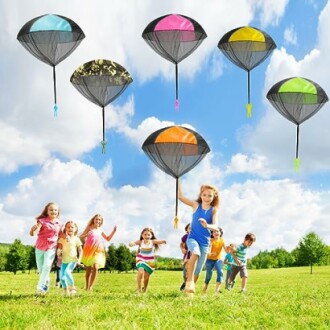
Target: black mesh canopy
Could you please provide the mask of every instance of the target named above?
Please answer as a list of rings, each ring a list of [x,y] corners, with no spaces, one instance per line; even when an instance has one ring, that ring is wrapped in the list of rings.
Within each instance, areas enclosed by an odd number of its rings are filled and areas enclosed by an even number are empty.
[[[54,93],[54,104],[55,116],[57,111],[56,88],[56,77],[55,66],[69,56],[78,46],[85,37],[84,33],[78,25],[70,19],[63,16],[51,14],[47,14],[35,18],[26,23],[19,32],[17,36],[18,41],[34,56],[43,62],[53,67]]]
[[[228,59],[241,68],[247,71],[251,70],[263,62],[276,47],[276,45],[272,38],[265,32],[253,27],[247,26],[236,28],[226,33],[220,40],[218,44],[218,47]]]
[[[287,119],[297,125],[296,142],[296,161],[295,159],[296,169],[299,167],[298,151],[299,147],[299,125],[317,113],[328,100],[328,97],[324,90],[316,83],[308,79],[299,77],[292,77],[283,80],[277,83],[271,88],[267,94],[267,98],[276,110]]]
[[[142,149],[155,165],[159,167],[163,171],[176,179],[176,200],[175,223],[177,226],[178,190],[178,178],[192,169],[201,161],[210,150],[208,145],[204,139],[196,132],[185,127],[177,126],[171,126],[160,129],[154,132],[147,138],[143,144]]]
[[[252,106],[250,102],[250,71],[264,61],[276,47],[276,45],[272,38],[265,32],[253,27],[246,26],[242,27],[236,28],[226,33],[220,40],[218,44],[218,47],[223,54],[232,62],[239,67],[247,71],[248,73],[248,98],[247,111],[248,117],[251,117]]]
[[[99,106],[102,107],[103,131],[102,152],[105,152],[105,112],[104,108],[122,94],[124,91],[133,80],[127,70],[119,64],[113,61],[102,59],[98,59],[86,63],[77,68],[71,76],[70,81],[79,92],[90,101]]]
[[[201,43],[207,36],[204,30],[196,21],[189,17],[183,15],[169,14],[158,18],[148,24],[142,34],[143,38],[154,51],[167,60],[175,64],[176,72],[176,108],[178,108],[178,63],[190,55]]]

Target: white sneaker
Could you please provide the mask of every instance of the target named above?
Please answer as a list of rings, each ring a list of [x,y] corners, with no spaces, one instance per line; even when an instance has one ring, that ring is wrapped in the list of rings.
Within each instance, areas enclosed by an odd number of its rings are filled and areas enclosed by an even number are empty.
[[[70,295],[75,295],[77,292],[76,288],[72,288],[70,291]]]

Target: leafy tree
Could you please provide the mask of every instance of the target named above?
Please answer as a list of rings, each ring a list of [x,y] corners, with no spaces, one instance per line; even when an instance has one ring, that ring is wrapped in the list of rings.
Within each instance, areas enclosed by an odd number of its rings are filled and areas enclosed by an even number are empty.
[[[130,251],[131,256],[130,269],[134,270],[133,271],[133,273],[136,268],[136,251]]]
[[[324,258],[323,259],[323,264],[325,265],[329,265],[330,263],[330,246],[327,246],[326,249],[326,254]]]
[[[128,272],[128,270],[132,268],[131,267],[132,258],[130,250],[123,244],[119,244],[121,245],[117,248],[116,254],[117,260],[117,265],[116,269],[120,272],[124,271]]]
[[[164,270],[182,270],[182,259],[173,258],[157,256],[157,269]]]
[[[288,252],[283,248],[278,248],[270,252],[270,253],[272,256],[277,262],[277,267],[281,268],[284,267],[289,267],[293,265],[295,260],[293,256],[293,255]]]
[[[106,260],[106,266],[105,268],[109,270],[111,273],[115,268],[116,270],[117,265],[117,261],[116,248],[112,243],[108,248]]]
[[[273,268],[278,266],[278,263],[276,259],[271,254],[271,253],[266,250],[267,251],[260,251],[257,256],[253,257],[250,264],[255,266],[253,268],[261,269],[259,268]]]
[[[36,259],[35,254],[35,248],[32,246],[27,245],[26,247],[28,260],[28,264],[27,268],[29,271],[30,274],[31,269],[37,269]]]
[[[310,267],[310,274],[312,274],[312,268],[314,264],[319,264],[322,260],[327,254],[327,247],[322,241],[316,233],[311,232],[301,239],[299,243],[297,248],[298,252],[298,259],[300,262],[305,261]]]
[[[10,244],[0,243],[0,272],[3,271],[5,271],[5,269],[7,261],[7,255],[9,251],[10,247]]]
[[[16,274],[18,270],[26,270],[28,266],[28,259],[27,250],[25,246],[23,245],[19,239],[16,239],[12,245],[11,246],[7,255],[6,270],[12,272]]]
[[[5,270],[6,262],[7,264],[7,256],[8,252],[4,251],[6,250],[0,249],[0,272]]]

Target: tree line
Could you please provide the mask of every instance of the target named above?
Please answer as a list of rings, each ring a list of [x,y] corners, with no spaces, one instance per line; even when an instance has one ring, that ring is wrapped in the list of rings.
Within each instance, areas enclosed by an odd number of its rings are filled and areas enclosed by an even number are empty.
[[[296,248],[294,248],[290,253],[283,248],[278,248],[271,251],[261,251],[248,262],[248,266],[253,269],[293,267],[302,266],[310,266],[310,273],[312,273],[313,265],[330,265],[330,247],[325,244],[315,232],[311,232],[300,240]]]
[[[301,239],[296,248],[290,252],[281,247],[271,251],[261,251],[255,256],[248,260],[248,268],[253,269],[293,267],[302,266],[310,266],[311,274],[314,265],[330,265],[330,247],[323,242],[316,233],[312,232]],[[0,271],[7,271],[15,274],[19,271],[25,272],[37,269],[35,258],[35,250],[33,246],[23,244],[18,238],[11,244],[0,244]],[[136,252],[131,252],[126,245],[121,244],[117,247],[112,243],[107,250],[106,263],[104,271],[116,272],[127,272],[135,269],[135,262]],[[182,270],[182,259],[170,258],[157,256],[157,269],[164,270]]]

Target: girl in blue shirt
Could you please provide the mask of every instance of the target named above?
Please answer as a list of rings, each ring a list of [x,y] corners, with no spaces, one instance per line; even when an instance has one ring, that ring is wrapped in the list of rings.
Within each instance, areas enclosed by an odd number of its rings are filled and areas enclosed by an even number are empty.
[[[200,192],[197,200],[191,200],[187,198],[182,194],[181,186],[181,182],[179,179],[178,192],[178,199],[185,204],[192,207],[193,211],[191,226],[191,231],[187,240],[188,250],[192,253],[187,264],[187,278],[185,292],[191,294],[195,293],[195,283],[196,283],[206,259],[208,251],[211,233],[211,230],[214,230],[218,228],[218,214],[220,201],[218,192],[216,188],[210,185],[202,185],[200,188]]]

